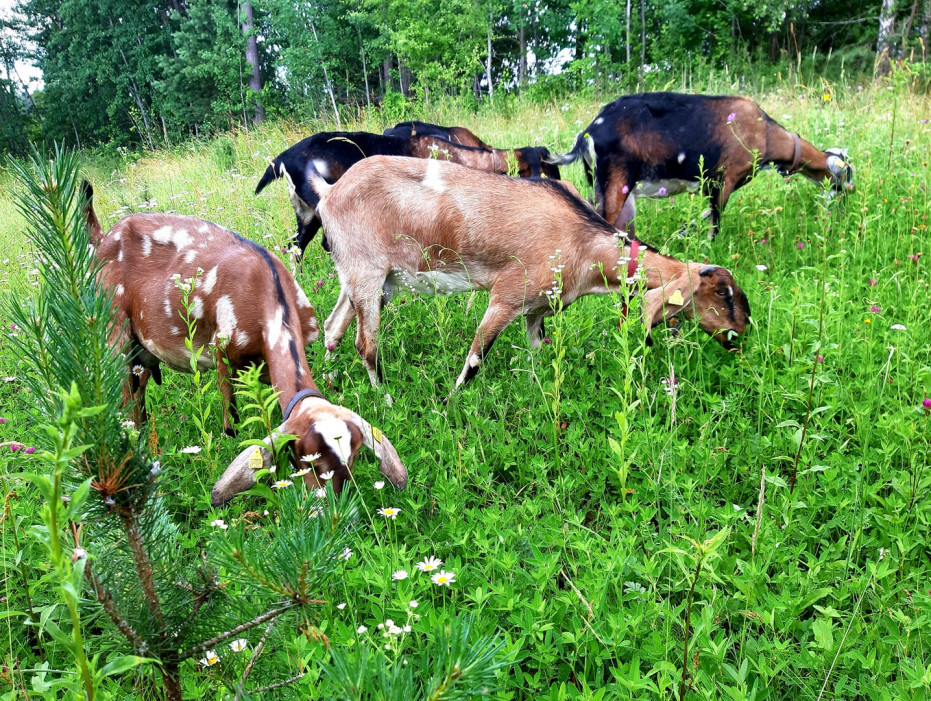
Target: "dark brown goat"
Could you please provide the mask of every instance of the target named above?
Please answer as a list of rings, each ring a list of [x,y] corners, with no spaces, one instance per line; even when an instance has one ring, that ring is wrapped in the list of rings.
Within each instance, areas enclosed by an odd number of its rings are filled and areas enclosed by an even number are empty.
[[[412,120],[399,123],[383,132],[383,135],[401,138],[408,138],[412,136],[430,136],[439,137],[459,145],[489,150],[493,148],[468,129],[460,126],[445,127],[417,120]]]
[[[704,194],[710,197],[710,237],[714,236],[719,226],[720,216],[732,192],[747,183],[758,169],[773,167],[786,176],[798,172],[819,183],[829,180],[834,191],[853,190],[853,169],[846,161],[846,153],[838,149],[821,150],[780,126],[754,102],[743,97],[692,95],[673,93],[646,93],[622,97],[603,107],[596,119],[578,136],[572,152],[549,159],[561,166],[582,158],[591,184],[593,168],[597,208],[607,221],[626,231],[635,214],[636,197],[664,197],[704,187]]]
[[[323,132],[307,138],[280,153],[267,168],[255,190],[257,195],[269,184],[286,172],[296,188],[299,197],[311,197],[307,190],[307,172],[311,166],[329,183],[334,183],[354,164],[367,157],[375,155],[404,156],[423,159],[432,158],[454,162],[468,167],[495,173],[507,174],[510,168],[509,161],[515,163],[520,177],[544,176],[559,179],[559,168],[546,162],[549,152],[544,148],[529,148],[512,150],[474,148],[458,145],[435,136],[417,135],[403,138],[373,134],[366,132]],[[313,212],[304,208],[304,217],[298,211],[296,242],[302,252],[320,229],[320,220]]]
[[[317,338],[319,332],[312,305],[281,261],[260,246],[210,222],[191,217],[156,213],[133,214],[119,220],[105,236],[92,206],[92,189],[85,187],[89,228],[97,257],[102,261],[101,280],[111,289],[119,336],[112,341],[127,350],[131,373],[123,399],[136,401],[135,419],[144,421],[145,391],[149,376],[160,382],[160,363],[190,373],[192,355],[185,343],[188,331],[182,318],[189,313],[196,323],[193,346],[204,349],[197,362],[200,369],[217,368],[224,402],[224,427],[231,433],[234,408],[229,372],[264,362],[264,379],[277,390],[284,420],[274,433],[296,435],[292,458],[295,466],[334,473],[334,489],[341,487],[362,444],[378,456],[380,470],[393,485],[404,487],[408,475],[392,444],[383,434],[349,409],[328,402],[315,386],[303,347]],[[271,465],[270,451],[250,446],[234,460],[212,490],[212,504],[219,505],[255,483],[255,468]],[[304,476],[309,485],[319,484],[313,471]]]

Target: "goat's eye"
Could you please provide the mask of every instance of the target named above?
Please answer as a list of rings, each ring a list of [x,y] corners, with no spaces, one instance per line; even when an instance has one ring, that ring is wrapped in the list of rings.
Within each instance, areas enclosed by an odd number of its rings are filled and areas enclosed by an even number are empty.
[[[725,297],[727,294],[727,290],[725,289],[718,289],[717,291],[717,295],[721,297]]]

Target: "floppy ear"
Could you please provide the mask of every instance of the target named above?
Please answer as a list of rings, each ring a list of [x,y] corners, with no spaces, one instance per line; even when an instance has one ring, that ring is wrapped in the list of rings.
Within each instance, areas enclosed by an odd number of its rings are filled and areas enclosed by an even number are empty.
[[[273,455],[270,449],[272,442],[277,440],[283,433],[283,426],[272,432],[271,437],[266,437],[263,442],[267,447],[261,447],[254,445],[249,446],[236,456],[213,487],[211,494],[211,505],[216,507],[226,503],[234,496],[252,487],[256,482],[255,473],[259,470],[272,468]]]
[[[647,328],[647,342],[652,344],[651,329],[690,306],[694,294],[701,285],[701,277],[690,271],[690,276],[675,278],[663,286],[649,290],[644,294],[643,311],[644,323]],[[685,315],[690,315],[688,310]]]
[[[391,442],[378,428],[374,427],[355,413],[350,412],[350,420],[358,427],[361,432],[363,444],[374,453],[379,462],[379,470],[393,486],[403,489],[408,481],[408,471],[401,461],[396,450]]]

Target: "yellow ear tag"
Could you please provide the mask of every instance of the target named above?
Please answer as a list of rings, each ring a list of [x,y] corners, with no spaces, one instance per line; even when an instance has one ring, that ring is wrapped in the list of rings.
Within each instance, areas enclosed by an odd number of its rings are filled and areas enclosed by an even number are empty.
[[[383,434],[381,430],[374,426],[372,426],[372,434],[375,441],[380,444],[383,439]]]
[[[668,301],[668,305],[684,305],[684,300],[681,290],[677,289],[669,296]]]
[[[249,467],[254,470],[258,470],[263,468],[264,464],[264,460],[261,453],[260,449],[256,448],[250,456],[249,459]]]

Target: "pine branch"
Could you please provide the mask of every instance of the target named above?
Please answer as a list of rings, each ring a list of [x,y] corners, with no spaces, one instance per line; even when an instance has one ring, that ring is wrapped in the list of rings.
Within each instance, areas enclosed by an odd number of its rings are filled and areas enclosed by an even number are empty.
[[[146,551],[144,539],[139,527],[137,514],[133,508],[123,510],[120,514],[141,587],[148,604],[150,612],[163,630],[164,626],[164,619],[155,587],[153,570]]]
[[[272,619],[269,623],[264,632],[262,637],[254,649],[251,657],[243,672],[240,684],[240,686],[244,686],[247,679],[262,650],[269,635],[275,624],[276,619]]]
[[[280,688],[298,681],[306,675],[305,671],[286,680],[266,686],[250,690],[249,694],[254,694]]]
[[[290,609],[301,604],[301,602],[293,601],[285,603],[279,607],[230,630],[220,634],[189,650],[182,653],[177,657],[179,661],[193,657],[206,651],[214,647],[218,644],[232,637],[263,623],[274,619],[278,616]],[[322,600],[314,600],[305,603],[326,603]]]
[[[98,601],[117,628],[133,646],[138,655],[142,655],[146,653],[148,646],[146,642],[132,627],[117,609],[110,593],[102,584],[91,568],[89,561],[85,566],[85,576],[96,596]]]

